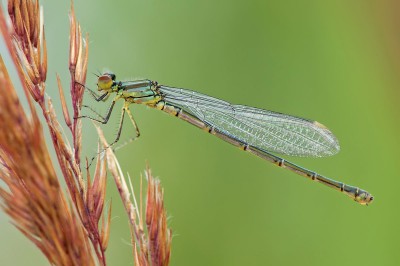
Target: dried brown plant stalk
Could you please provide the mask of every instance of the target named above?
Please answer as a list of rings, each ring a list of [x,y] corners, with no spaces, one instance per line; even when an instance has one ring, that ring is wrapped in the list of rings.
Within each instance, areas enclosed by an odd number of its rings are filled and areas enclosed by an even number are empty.
[[[0,126],[0,177],[6,185],[8,189],[0,188],[1,206],[11,218],[16,227],[43,252],[51,264],[58,265],[94,265],[88,240],[84,229],[69,206],[63,193],[53,167],[44,141],[41,124],[35,115],[27,117],[19,102],[2,60],[0,66],[0,75],[1,89],[8,92],[7,97],[0,97],[0,118],[2,122]]]
[[[0,79],[2,91],[8,91],[0,96],[0,118],[2,122],[0,126],[0,177],[7,186],[0,188],[1,206],[8,213],[16,227],[43,252],[52,265],[94,265],[95,261],[86,231],[77,217],[77,213],[71,208],[61,187],[50,158],[43,135],[43,129],[30,97],[27,97],[31,113],[29,117],[23,109],[15,92],[2,60],[1,62]],[[29,1],[23,1],[17,4],[10,0],[8,9],[13,25],[11,29],[6,26],[4,14],[1,9],[0,27],[4,38],[17,69],[26,94],[31,96],[40,106],[52,135],[60,163],[66,158],[69,151],[68,145],[63,138],[50,102],[47,110],[44,97],[47,63],[46,46],[41,24],[41,13],[37,2]]]
[[[170,256],[171,232],[167,227],[165,210],[163,204],[163,192],[158,181],[154,180],[149,169],[146,170],[148,186],[146,213],[147,236],[143,227],[143,217],[131,200],[129,191],[120,170],[116,172],[118,163],[111,149],[107,149],[105,157],[98,158],[93,177],[88,172],[85,176],[80,168],[81,159],[80,155],[82,134],[80,115],[86,77],[88,56],[88,38],[82,38],[80,26],[76,21],[72,4],[70,15],[70,50],[69,69],[71,78],[70,85],[70,93],[72,101],[72,119],[66,102],[61,80],[57,75],[58,88],[61,100],[64,120],[70,131],[72,140],[72,147],[62,131],[50,99],[45,96],[45,84],[47,73],[47,52],[42,13],[37,0],[8,0],[8,13],[11,19],[12,27],[7,26],[3,11],[0,6],[0,30],[16,67],[29,104],[30,115],[27,115],[21,106],[5,66],[0,56],[0,86],[6,93],[0,94],[0,171],[0,179],[4,181],[6,187],[0,187],[0,205],[11,218],[16,227],[39,248],[53,265],[106,265],[105,252],[107,248],[110,231],[111,203],[107,211],[104,210],[105,201],[107,165],[112,174],[129,218],[132,235],[134,258],[137,265],[168,265]],[[42,126],[38,118],[33,101],[39,106],[49,131],[60,168],[69,193],[65,194],[56,175],[44,140]],[[108,147],[100,131],[103,147]]]
[[[165,266],[169,264],[171,250],[172,232],[167,226],[167,218],[166,211],[164,207],[163,194],[164,193],[159,180],[154,178],[148,166],[145,171],[146,179],[148,183],[147,188],[147,197],[145,215],[142,211],[142,206],[137,206],[136,201],[132,202],[131,197],[131,192],[134,198],[134,193],[131,181],[130,184],[131,191],[129,189],[122,172],[117,159],[111,149],[105,149],[105,156],[107,159],[108,167],[113,177],[121,197],[125,210],[128,215],[132,239],[133,253],[135,260],[135,265],[145,266],[146,265],[161,265]],[[103,146],[108,148],[108,144],[105,139],[100,128],[97,127],[98,133]],[[142,199],[142,182],[140,185],[140,199]],[[146,230],[144,227],[144,222],[146,225]]]

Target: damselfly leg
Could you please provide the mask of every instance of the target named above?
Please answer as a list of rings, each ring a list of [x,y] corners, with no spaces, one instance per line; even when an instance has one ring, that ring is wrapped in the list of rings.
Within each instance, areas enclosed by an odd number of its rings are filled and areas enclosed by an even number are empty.
[[[140,136],[140,132],[136,122],[129,108],[129,102],[125,101],[121,111],[121,115],[117,132],[116,138],[106,147],[105,147],[94,156],[92,158],[90,162],[89,167],[97,156],[102,153],[107,149],[113,147],[119,140],[121,136],[126,111],[130,120],[135,129],[135,136],[131,137],[122,145],[118,146],[115,150],[119,149],[127,144],[131,142]],[[87,118],[93,121],[95,121],[103,124],[107,124],[110,118],[115,105],[116,101],[121,98],[118,94],[113,100],[105,116],[102,115],[91,107],[87,105],[81,105],[88,109],[98,116],[98,118],[86,115],[83,115],[77,118]],[[84,86],[85,88],[90,94],[97,102],[103,101],[104,102],[106,101],[110,94],[109,92],[99,95],[92,90]]]

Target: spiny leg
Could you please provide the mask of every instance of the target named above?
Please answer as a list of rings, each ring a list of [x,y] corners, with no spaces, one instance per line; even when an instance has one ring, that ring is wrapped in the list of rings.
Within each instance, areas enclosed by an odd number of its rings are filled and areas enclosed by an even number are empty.
[[[119,141],[122,131],[124,119],[126,108],[125,110],[125,105],[122,109],[122,112],[120,120],[119,127],[117,133],[117,135],[114,141],[109,144],[107,148],[106,146],[105,149],[107,149],[111,147],[116,143]]]
[[[122,111],[119,126],[117,133],[117,135],[114,141],[110,143],[107,147],[105,147],[99,152],[94,156],[92,158],[90,162],[89,167],[90,167],[94,160],[98,155],[103,153],[106,150],[111,147],[119,141],[122,131],[124,119],[126,109],[125,104],[122,109]]]
[[[77,117],[77,119],[82,118],[88,118],[94,121],[101,122],[99,123],[105,124],[107,123],[109,119],[115,103],[115,102],[121,97],[117,95],[113,100],[108,110],[108,112],[106,116],[104,117],[90,107],[86,105],[83,106],[86,107],[93,111],[93,112],[101,118],[103,119],[101,120],[97,119],[86,115]],[[87,90],[89,91],[91,95],[97,102],[101,101],[105,102],[108,98],[110,94],[110,92],[105,92],[104,94],[100,95],[99,95],[95,92],[82,84],[78,83],[81,85]]]
[[[101,95],[96,94],[96,93],[89,89],[88,90],[90,91],[91,95],[94,99],[95,100],[98,102],[100,101],[104,101],[103,102],[107,100],[110,94],[111,93],[107,92]]]
[[[85,86],[84,86],[81,84],[90,94],[96,102],[105,101],[109,98],[107,97],[111,95],[110,94],[109,92],[106,92],[100,95],[98,94],[94,91]]]
[[[106,101],[108,97],[110,94],[109,92],[105,92],[105,93],[100,95],[98,94],[97,93],[86,86],[85,85],[78,82],[75,83],[77,83],[83,87],[84,87],[84,89],[88,90],[90,94],[97,102],[102,101]]]
[[[100,118],[104,121],[105,119],[105,117],[102,117],[104,116],[95,110],[90,106],[86,105],[82,105],[82,107],[89,109],[91,111]]]
[[[100,95],[99,95],[94,91],[85,86],[85,85],[78,82],[75,83],[77,83],[83,87],[85,89],[89,91],[92,98],[98,102],[101,101],[105,102],[108,98],[110,94],[109,92],[105,92],[104,94]],[[105,118],[91,107],[87,105],[83,105],[81,106],[89,109],[104,121],[105,119]],[[77,119],[85,117],[95,121],[102,122],[103,124],[103,122],[93,118],[86,116],[75,117]]]
[[[118,96],[114,98],[111,104],[105,117],[101,116],[100,114],[95,111],[90,107],[89,108],[101,118],[101,120],[99,119],[88,116],[81,116],[77,118],[88,118],[91,120],[99,122],[103,124],[105,124],[108,122],[114,107],[115,103],[120,97]],[[108,147],[105,148],[101,150],[101,152],[96,153],[96,155],[92,157],[91,161],[90,159],[89,167],[89,169],[94,160],[98,155],[99,154],[105,151]],[[124,117],[124,113],[123,111],[122,115],[119,132],[119,135],[121,134],[123,118]],[[119,136],[116,136],[118,137],[111,145],[115,144],[115,142],[117,142],[119,138]]]
[[[132,137],[131,137],[126,141],[125,142],[114,149],[116,151],[120,149],[125,146],[131,142],[135,140],[140,136],[140,132],[136,122],[128,106],[130,104],[125,103],[124,107],[134,127],[136,131],[136,135]]]
[[[89,118],[91,120],[99,122],[103,124],[106,124],[108,121],[110,117],[114,106],[117,99],[118,101],[119,97],[118,96],[114,98],[111,104],[105,117],[102,116],[89,107],[89,108],[102,118],[101,120],[99,119],[84,115],[77,118]]]

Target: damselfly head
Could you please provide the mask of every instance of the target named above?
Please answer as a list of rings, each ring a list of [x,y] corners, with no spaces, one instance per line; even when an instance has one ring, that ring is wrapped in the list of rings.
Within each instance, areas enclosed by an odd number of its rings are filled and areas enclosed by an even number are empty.
[[[111,73],[105,73],[98,77],[97,88],[98,86],[98,91],[110,91],[112,88],[114,84],[116,78],[115,74]]]

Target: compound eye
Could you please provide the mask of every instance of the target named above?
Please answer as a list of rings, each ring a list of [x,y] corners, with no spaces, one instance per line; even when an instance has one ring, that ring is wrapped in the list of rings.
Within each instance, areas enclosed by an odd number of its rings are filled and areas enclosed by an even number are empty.
[[[98,78],[97,86],[99,91],[106,90],[104,91],[110,90],[112,86],[114,81],[113,82],[113,77],[111,75],[113,75],[115,80],[115,75],[113,74],[109,75],[111,74],[104,73],[106,74],[104,74]]]
[[[105,72],[101,75],[104,76],[109,76],[114,82],[116,78],[116,75],[112,72]]]

